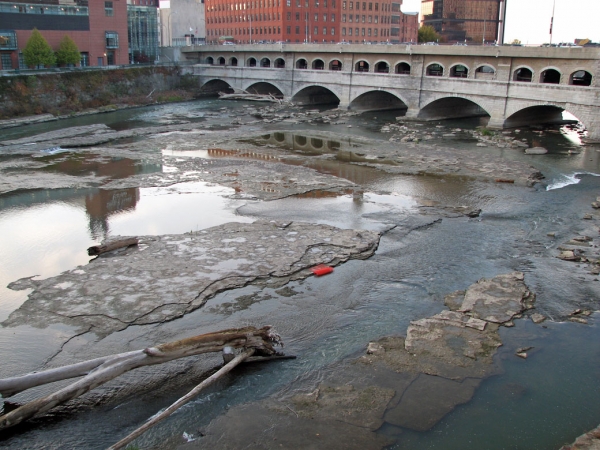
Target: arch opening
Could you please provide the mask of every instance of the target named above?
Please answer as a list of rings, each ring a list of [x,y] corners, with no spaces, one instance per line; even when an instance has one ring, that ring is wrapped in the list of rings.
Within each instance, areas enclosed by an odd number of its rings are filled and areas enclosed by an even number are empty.
[[[533,77],[533,74],[531,70],[527,68],[519,68],[514,72],[513,77],[513,81],[522,82],[531,82]]]
[[[450,77],[461,78],[467,78],[468,76],[469,69],[465,66],[460,64],[453,66],[450,71]]]
[[[274,62],[274,67],[277,68],[285,68],[285,60],[282,58],[277,58]]]
[[[341,61],[337,60],[332,60],[329,64],[329,70],[334,71],[341,71],[342,69],[342,65]]]
[[[296,61],[296,69],[306,69],[308,68],[308,64],[306,59],[301,58]]]
[[[230,62],[229,64],[234,67],[238,65],[238,59],[236,57],[232,57],[231,59],[230,57]]]
[[[247,92],[254,94],[267,95],[271,95],[277,98],[284,98],[284,94],[275,86],[269,83],[265,82],[260,82],[253,84],[246,89]]]
[[[389,73],[389,65],[387,62],[383,61],[380,62],[378,62],[375,66],[375,70],[373,70],[377,73]]]
[[[201,86],[199,91],[202,97],[217,97],[220,91],[221,92],[230,94],[235,92],[233,88],[226,82],[221,80],[216,79],[209,81],[202,86]]]
[[[268,68],[271,67],[271,63],[270,59],[265,57],[260,60],[260,67],[264,68]]]
[[[205,59],[205,63],[211,65],[215,64],[214,63],[214,58],[210,56],[209,56]]]
[[[355,65],[355,71],[358,72],[369,72],[369,63],[366,61],[360,60],[362,61],[358,61]]]
[[[551,84],[558,84],[560,83],[561,75],[557,70],[553,69],[547,69],[540,74],[540,83]]]
[[[591,86],[592,80],[592,75],[588,72],[583,70],[579,70],[570,75],[569,85],[587,86]]]
[[[455,118],[459,118],[480,117],[489,116],[489,113],[478,104],[470,100],[459,97],[446,97],[434,101],[422,108],[418,115],[418,119],[425,120],[439,120]]]
[[[490,66],[486,65],[483,65],[478,67],[475,71],[475,79],[486,79],[490,80],[494,79],[496,73],[494,68]]]
[[[318,59],[312,62],[312,66],[311,66],[313,70],[324,70],[324,63],[322,60]]]
[[[410,75],[411,67],[408,63],[404,62],[400,63],[395,66],[395,72],[396,74],[405,75]]]
[[[514,113],[507,118],[504,123],[504,127],[510,128],[513,127],[522,127],[520,126],[551,124],[556,125],[576,123],[579,121],[571,118],[565,118],[563,113],[567,111],[563,108],[555,105],[538,105],[524,108]]]
[[[400,99],[393,94],[383,91],[369,91],[358,96],[352,101],[349,107],[350,110],[361,111],[393,110],[391,109],[407,110],[408,106]]]
[[[226,61],[224,57],[219,57],[217,60],[218,65],[225,65]]]
[[[256,67],[257,63],[257,62],[256,58],[252,57],[250,57],[247,61],[247,66],[250,67]]]
[[[426,74],[428,76],[439,76],[439,77],[443,76],[444,72],[444,68],[440,64],[434,63],[435,64],[431,64],[427,67]]]
[[[333,105],[338,106],[341,100],[333,92],[326,88],[319,86],[309,86],[299,91],[293,96],[292,101],[300,105],[318,105],[322,104],[327,105]]]

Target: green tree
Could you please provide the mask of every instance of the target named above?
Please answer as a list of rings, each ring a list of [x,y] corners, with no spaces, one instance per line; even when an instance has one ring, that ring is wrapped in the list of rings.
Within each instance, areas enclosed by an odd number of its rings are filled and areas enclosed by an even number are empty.
[[[23,50],[23,53],[25,64],[30,67],[45,66],[51,66],[55,64],[56,60],[54,53],[47,42],[38,30],[34,28],[32,33]]]
[[[441,37],[436,31],[433,26],[426,25],[419,28],[418,33],[418,42],[438,42]]]
[[[56,57],[56,63],[59,65],[70,65],[68,64],[76,65],[80,62],[81,56],[78,48],[76,44],[70,36],[65,35],[61,41],[58,49],[55,55]]]

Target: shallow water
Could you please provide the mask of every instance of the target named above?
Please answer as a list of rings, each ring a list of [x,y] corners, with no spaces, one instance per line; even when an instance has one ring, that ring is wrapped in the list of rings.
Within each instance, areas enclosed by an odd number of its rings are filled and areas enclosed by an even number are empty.
[[[0,196],[0,322],[26,299],[27,291],[14,292],[4,287],[11,281],[35,275],[44,278],[89,262],[86,249],[107,236],[185,233],[232,221],[250,221],[260,218],[326,223],[344,228],[387,230],[375,255],[366,261],[352,261],[335,268],[333,275],[290,283],[293,296],[276,288],[248,287],[219,294],[203,308],[172,322],[144,327],[133,327],[96,342],[94,336],[82,335],[70,341],[68,347],[94,348],[96,354],[106,354],[125,341],[139,349],[158,339],[197,334],[199,329],[224,328],[269,322],[282,334],[288,353],[299,355],[297,360],[240,369],[139,440],[141,447],[173,448],[173,443],[183,443],[183,432],[197,435],[213,418],[235,404],[257,400],[275,392],[289,393],[328,377],[331,363],[361,354],[368,342],[386,335],[404,334],[410,321],[442,311],[444,295],[486,277],[515,270],[526,272],[525,281],[537,295],[537,311],[550,317],[568,313],[578,306],[596,304],[597,281],[574,278],[570,264],[546,256],[556,243],[577,233],[582,225],[580,219],[600,190],[599,149],[580,146],[570,130],[540,135],[524,128],[519,134],[550,149],[549,155],[530,156],[516,150],[476,147],[472,139],[435,140],[440,144],[531,162],[546,174],[545,184],[532,189],[444,177],[391,176],[338,159],[310,162],[311,167],[364,185],[363,195],[311,195],[266,202],[231,200],[232,189],[201,183],[184,183],[165,188],[142,188],[107,191],[67,189],[16,193]],[[505,373],[483,382],[472,401],[459,407],[429,432],[419,433],[385,427],[380,432],[397,437],[397,448],[557,448],[600,422],[598,325],[596,316],[590,325],[548,323],[546,329],[523,320],[501,334],[505,343],[498,356]],[[169,369],[152,369],[126,376],[122,387],[147,386],[144,394],[100,402],[100,406],[53,417],[0,439],[0,448],[105,448],[191,388],[196,383],[187,377],[176,383],[159,382],[161,376],[173,376]],[[37,369],[32,363],[52,356],[41,342],[60,342],[73,333],[66,326],[42,329],[0,327],[0,377]],[[325,125],[296,127],[295,135],[328,152],[362,152],[350,136],[381,138],[380,127],[395,117],[395,112],[365,114],[348,119],[352,127]],[[141,126],[191,114],[198,121],[203,111],[224,107],[241,108],[241,104],[207,101],[140,109],[89,117],[118,128]],[[416,213],[419,203],[468,206],[484,210],[479,218],[455,218],[434,222]],[[79,123],[71,119],[4,132],[4,140]],[[202,371],[218,364],[218,358],[204,358],[198,363],[180,362],[175,372]],[[436,131],[436,126],[467,129],[480,125],[478,120],[426,123],[422,130]],[[515,357],[514,349],[526,344],[537,348],[526,361]],[[345,133],[349,140],[325,139],[312,131]],[[284,129],[279,123],[265,140],[277,139]],[[169,148],[164,154],[184,156],[177,148]],[[204,151],[189,156],[208,158],[216,156]],[[169,167],[151,167],[130,172],[165,170]],[[107,176],[116,178],[119,172],[107,170]]]

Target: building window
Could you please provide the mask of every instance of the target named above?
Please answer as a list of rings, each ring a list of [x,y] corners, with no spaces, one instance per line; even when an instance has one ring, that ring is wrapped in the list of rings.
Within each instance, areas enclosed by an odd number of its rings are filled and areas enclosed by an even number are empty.
[[[332,8],[334,8],[335,10],[336,6],[336,1],[334,0],[332,0],[331,4]]]
[[[295,34],[300,34],[300,28],[301,27],[297,26],[295,28]]]
[[[12,62],[10,53],[3,53],[1,54],[0,65],[0,69],[5,70],[9,70],[13,68],[12,66]]]
[[[341,31],[342,31],[342,36],[346,36],[346,29],[344,26]]]
[[[300,14],[301,13],[297,12],[295,14],[295,20],[298,21],[300,20]]]
[[[370,38],[371,34],[371,28],[368,28],[367,33],[367,34]]]
[[[364,18],[367,16],[363,15],[362,16],[362,23],[365,23],[366,19]]]
[[[331,14],[331,22],[335,22],[335,14]]]
[[[323,27],[323,35],[326,36],[327,34],[327,28],[325,27]]]
[[[105,1],[105,15],[108,17],[112,17],[114,14],[113,6],[113,2],[111,1]]]
[[[313,33],[314,35],[318,35],[318,27],[314,27],[314,31]]]
[[[346,16],[344,13],[341,18],[341,22],[344,23],[346,22]]]
[[[376,16],[378,15],[374,16],[374,23],[377,23],[375,24],[379,23],[378,20],[378,16]]]
[[[81,59],[80,60],[80,66],[83,67],[87,67],[90,65],[89,62],[89,53],[85,52],[81,52],[80,55]]]
[[[353,16],[351,13],[348,18],[349,19],[348,22],[352,23],[353,21]]]
[[[323,3],[324,8],[327,8],[328,5],[327,0],[324,0]]]
[[[333,26],[331,29],[331,35],[334,36],[335,34],[335,29]]]
[[[378,30],[376,27],[374,30],[374,36],[377,37],[378,35]]]
[[[342,9],[345,10],[346,10],[346,1],[343,1],[342,4]]]
[[[349,9],[352,10],[353,8],[353,2],[349,2]]]
[[[286,32],[288,35],[291,34],[291,26],[287,26],[286,28]]]
[[[352,36],[352,28],[348,28],[348,35],[351,36]]]
[[[119,48],[118,32],[113,32],[105,31],[106,48]]]
[[[291,20],[291,12],[287,12],[286,18],[288,21]]]
[[[376,11],[380,10],[378,8],[379,4],[377,3],[375,3],[375,11]]]

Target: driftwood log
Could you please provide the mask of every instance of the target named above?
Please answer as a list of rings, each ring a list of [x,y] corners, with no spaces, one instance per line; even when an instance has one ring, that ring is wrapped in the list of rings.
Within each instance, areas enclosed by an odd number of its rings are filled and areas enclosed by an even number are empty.
[[[218,371],[208,378],[199,384],[187,394],[179,399],[165,410],[160,413],[155,415],[143,425],[115,444],[107,449],[110,450],[117,450],[124,447],[155,425],[168,417],[181,407],[186,404],[199,394],[203,389],[209,386],[221,377],[225,375],[253,354],[255,349],[247,349],[225,365]]]
[[[103,245],[90,246],[87,250],[89,256],[94,256],[114,250],[127,247],[138,244],[139,242],[138,238],[128,238],[126,239],[116,240]]]
[[[256,355],[276,355],[275,345],[283,345],[279,336],[271,330],[270,325],[261,328],[249,327],[238,329],[231,329],[196,336],[140,350],[113,355],[67,366],[10,378],[0,379],[0,395],[5,398],[33,387],[56,381],[84,376],[81,379],[45,397],[27,403],[0,417],[0,430],[41,415],[53,408],[70,400],[76,398],[130,370],[143,366],[159,364],[181,358],[208,352],[219,352],[225,347],[252,349]]]

